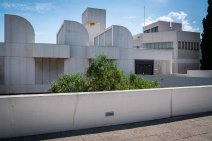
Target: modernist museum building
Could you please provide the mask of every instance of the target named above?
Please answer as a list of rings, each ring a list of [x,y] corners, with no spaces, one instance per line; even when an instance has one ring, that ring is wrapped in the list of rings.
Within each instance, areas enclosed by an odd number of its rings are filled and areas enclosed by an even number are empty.
[[[200,33],[192,32],[182,31],[182,24],[159,21],[143,27],[144,32],[133,36],[127,28],[119,25],[113,25],[107,28],[106,27],[106,10],[103,9],[87,8],[82,15],[82,24],[75,21],[64,20],[57,34],[57,39],[56,44],[40,43],[35,43],[35,33],[32,25],[27,20],[22,17],[14,15],[4,15],[5,24],[4,33],[5,39],[4,43],[0,43],[0,93],[23,93],[46,92],[48,91],[49,83],[53,80],[57,79],[59,74],[66,73],[84,72],[93,58],[100,54],[105,54],[108,58],[116,63],[118,67],[122,69],[124,73],[128,74],[131,72],[138,74],[154,75],[155,74],[171,74],[178,73],[183,74],[187,73],[187,70],[195,70],[199,69],[200,63],[200,52],[199,48],[200,42]]]

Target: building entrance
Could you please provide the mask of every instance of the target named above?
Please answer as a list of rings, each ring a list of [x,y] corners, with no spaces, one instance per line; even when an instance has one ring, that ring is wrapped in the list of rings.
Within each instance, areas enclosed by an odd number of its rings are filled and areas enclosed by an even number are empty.
[[[135,60],[135,74],[140,74],[149,75],[153,75],[154,61],[155,60]]]

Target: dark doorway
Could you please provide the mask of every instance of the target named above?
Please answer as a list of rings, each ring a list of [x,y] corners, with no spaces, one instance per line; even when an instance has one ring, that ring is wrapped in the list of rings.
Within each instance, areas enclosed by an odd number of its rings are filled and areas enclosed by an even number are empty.
[[[149,75],[153,75],[154,61],[152,60],[135,60],[135,74],[140,74]]]

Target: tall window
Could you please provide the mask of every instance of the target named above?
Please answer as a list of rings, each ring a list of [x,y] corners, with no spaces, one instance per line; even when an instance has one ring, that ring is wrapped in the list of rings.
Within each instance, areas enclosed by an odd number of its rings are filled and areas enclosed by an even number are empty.
[[[182,49],[186,48],[184,46],[184,41],[182,41]]]
[[[181,49],[181,43],[182,42],[178,41],[178,49]]]
[[[190,50],[190,42],[187,42],[188,46],[187,49]]]
[[[191,42],[191,49],[194,50],[193,42]]]
[[[185,42],[185,49],[188,49],[187,42]]]
[[[197,50],[199,50],[199,42],[197,42]]]

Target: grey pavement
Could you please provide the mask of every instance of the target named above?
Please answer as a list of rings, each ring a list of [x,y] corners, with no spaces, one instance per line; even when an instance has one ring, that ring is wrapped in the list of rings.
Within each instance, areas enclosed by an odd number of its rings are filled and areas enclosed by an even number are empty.
[[[203,113],[192,115],[183,116],[157,120],[151,121],[141,122],[121,125],[97,128],[87,129],[83,130],[71,131],[56,133],[39,135],[22,137],[3,139],[1,140],[12,141],[36,141],[40,140],[49,141],[212,141],[212,111],[207,113]]]

